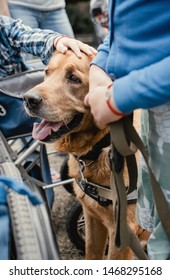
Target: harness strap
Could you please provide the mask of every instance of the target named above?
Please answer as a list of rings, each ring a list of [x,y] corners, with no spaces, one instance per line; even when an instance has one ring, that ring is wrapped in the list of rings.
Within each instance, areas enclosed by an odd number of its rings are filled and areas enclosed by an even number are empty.
[[[128,168],[129,182],[128,190],[127,194],[129,194],[133,192],[135,191],[133,190],[137,190],[137,182],[138,172],[136,158],[134,154],[131,155],[126,157],[127,167]]]
[[[89,167],[90,165],[94,163],[94,161],[89,161],[91,162],[85,163],[80,157],[73,155],[72,155],[77,162],[78,161],[80,178],[79,179],[75,179],[78,185],[81,189],[84,192],[99,203],[102,206],[107,206],[112,203],[112,194],[110,188],[110,187],[97,184],[94,183],[87,180],[88,179],[84,177],[84,169]],[[127,157],[127,162],[131,163],[131,162],[135,163],[134,168],[133,170],[128,167],[128,171],[130,179],[131,178],[133,178],[130,182],[131,185],[128,188],[126,185],[126,189],[127,199],[128,204],[136,203],[137,198],[136,183],[137,179],[136,181],[137,176],[130,176],[133,175],[132,170],[134,173],[134,169],[137,170],[136,163],[136,161],[132,160],[129,155],[129,157]],[[122,170],[124,165],[124,158],[117,152],[118,153],[114,153],[114,161],[116,168],[117,171]],[[110,158],[111,149],[108,153],[109,160]],[[109,134],[109,139],[110,137],[110,132]],[[110,144],[110,139],[109,142]]]
[[[111,167],[112,171],[111,182],[111,188],[113,203],[113,207],[115,216],[116,226],[116,230],[115,243],[116,247],[120,249],[124,247],[130,247],[134,252],[139,259],[147,259],[147,256],[142,247],[138,239],[127,224],[127,202],[126,189],[123,177],[123,168],[118,172],[116,171],[115,166],[114,160],[111,160]],[[135,182],[137,177],[136,172],[137,171],[136,164],[134,170],[129,167],[132,164],[134,164],[134,153],[136,152],[136,148],[132,143],[126,139],[122,120],[121,120],[110,125],[110,130],[112,146],[112,154],[114,154],[115,150],[119,152],[122,156],[127,157],[127,164],[129,168],[128,171],[131,178],[135,177]],[[131,182],[131,188],[135,186]]]
[[[111,185],[112,198],[113,202],[113,207],[115,216],[116,226],[116,230],[115,243],[116,247],[120,249],[124,247],[130,247],[139,259],[147,259],[147,256],[142,248],[138,239],[127,224],[126,220],[127,218],[127,205],[126,188],[123,180],[123,176],[122,171],[119,175],[115,172],[114,165],[113,163],[111,167],[112,168]]]
[[[83,192],[99,203],[100,205],[105,207],[111,204],[112,204],[112,198],[110,190],[106,187],[95,184],[91,182],[90,182],[86,179],[82,181],[83,180],[76,179],[76,182]]]
[[[129,156],[133,153],[135,153],[134,144],[139,149],[143,156],[145,160],[148,170],[150,178],[152,190],[156,205],[157,210],[163,227],[169,239],[170,239],[170,220],[166,218],[170,216],[170,210],[164,195],[149,165],[148,155],[145,149],[142,141],[133,126],[131,121],[127,118],[120,119],[121,120],[110,125],[110,129],[112,144],[112,151],[118,150],[122,156]],[[126,220],[127,203],[125,193],[126,195],[125,186],[123,180],[123,171],[118,173],[115,169],[115,165],[113,159],[111,166],[113,174],[112,173],[111,190],[113,195],[115,212],[116,217],[115,217],[117,225],[115,244],[118,248],[121,248],[129,245],[139,259],[148,259],[142,248],[137,238],[128,226]]]

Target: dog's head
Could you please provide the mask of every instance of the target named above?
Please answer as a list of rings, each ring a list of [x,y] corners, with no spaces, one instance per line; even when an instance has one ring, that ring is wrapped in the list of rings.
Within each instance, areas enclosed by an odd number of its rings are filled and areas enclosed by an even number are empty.
[[[45,142],[58,142],[60,141],[69,137],[75,138],[75,135],[79,137],[86,137],[86,142],[89,141],[90,134],[95,134],[98,129],[95,125],[89,109],[84,104],[84,98],[89,89],[89,73],[90,63],[94,56],[88,56],[83,53],[81,59],[77,58],[75,54],[71,51],[68,51],[67,54],[63,54],[55,52],[45,70],[45,78],[43,82],[32,89],[24,95],[24,103],[27,113],[32,116],[41,118],[42,119],[41,123],[35,123],[33,130],[33,137],[38,140]],[[76,141],[81,145],[81,140]],[[72,140],[67,139],[67,142]]]

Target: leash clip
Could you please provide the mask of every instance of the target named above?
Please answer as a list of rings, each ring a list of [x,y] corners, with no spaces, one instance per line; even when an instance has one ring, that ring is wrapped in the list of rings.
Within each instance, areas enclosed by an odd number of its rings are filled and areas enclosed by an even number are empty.
[[[84,172],[85,166],[86,166],[84,161],[80,159],[79,158],[78,164],[79,162],[79,170],[80,178],[82,181],[85,180],[83,172]]]
[[[80,178],[79,183],[81,187],[82,190],[85,191],[87,184],[87,178],[86,180],[83,173],[86,165],[84,161],[80,159],[78,160],[79,166],[79,170]]]

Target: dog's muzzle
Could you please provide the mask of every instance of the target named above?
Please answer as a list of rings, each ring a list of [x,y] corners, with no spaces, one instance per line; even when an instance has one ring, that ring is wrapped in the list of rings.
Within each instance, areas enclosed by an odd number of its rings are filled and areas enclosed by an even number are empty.
[[[37,112],[42,104],[42,99],[39,93],[37,92],[32,93],[34,94],[30,94],[29,92],[23,95],[25,96],[23,96],[24,102],[24,106],[31,111],[36,112]]]

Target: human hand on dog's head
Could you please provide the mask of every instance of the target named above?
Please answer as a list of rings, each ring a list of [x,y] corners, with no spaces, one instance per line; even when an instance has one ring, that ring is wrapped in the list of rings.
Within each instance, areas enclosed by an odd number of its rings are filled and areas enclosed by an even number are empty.
[[[70,49],[76,54],[78,58],[80,58],[82,57],[81,52],[83,52],[88,55],[92,55],[97,54],[97,50],[87,44],[84,43],[80,41],[73,38],[72,38],[65,36],[59,36],[61,37],[57,37],[54,41],[54,46],[58,52],[60,52],[64,54],[66,53],[68,49]]]

